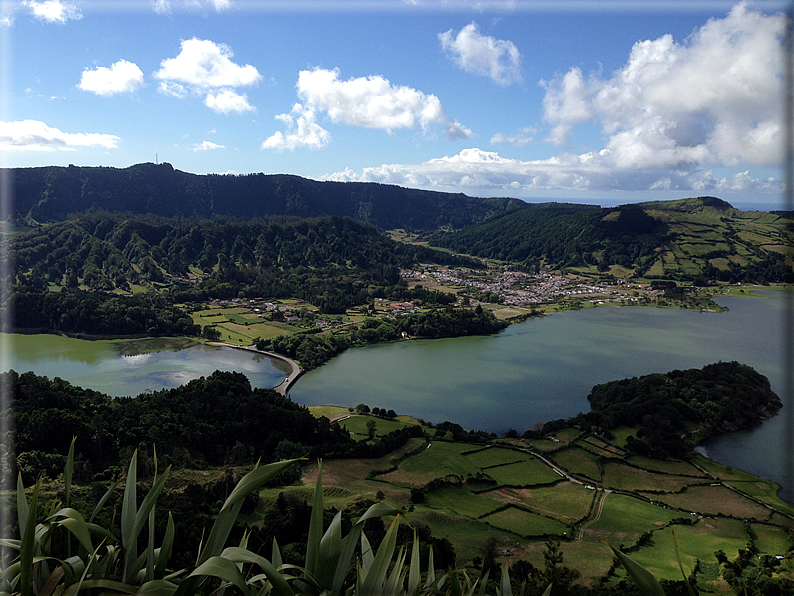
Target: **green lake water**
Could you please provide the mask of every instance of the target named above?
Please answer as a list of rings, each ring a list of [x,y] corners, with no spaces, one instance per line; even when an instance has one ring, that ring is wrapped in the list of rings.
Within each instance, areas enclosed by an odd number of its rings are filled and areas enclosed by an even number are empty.
[[[730,309],[723,313],[704,313],[649,307],[603,307],[555,314],[514,325],[495,336],[399,342],[349,350],[321,367],[302,376],[289,393],[295,402],[306,405],[362,403],[416,416],[436,423],[449,420],[468,428],[500,433],[510,428],[523,432],[537,422],[568,417],[590,408],[586,398],[594,384],[643,374],[703,366],[718,361],[739,361],[750,365],[770,379],[773,388],[783,399],[783,318],[785,301],[781,299],[719,298],[718,302]],[[240,350],[197,345],[173,351],[174,346],[113,341],[87,341],[48,335],[36,336],[2,336],[0,370],[31,371],[117,396],[177,386],[218,369],[242,371],[257,388],[277,386],[287,372],[281,362]],[[787,403],[779,415],[753,430],[719,438],[703,446],[714,459],[791,486],[784,471],[792,456],[784,452]]]
[[[289,372],[289,367],[281,361],[235,348],[210,346],[191,342],[190,347],[182,347],[187,342],[176,340],[101,340],[91,341],[52,335],[2,335],[3,346],[0,370],[31,371],[50,378],[59,377],[79,386],[94,389],[113,396],[136,396],[146,391],[173,388],[217,370],[243,372],[255,387],[272,387],[279,384]]]

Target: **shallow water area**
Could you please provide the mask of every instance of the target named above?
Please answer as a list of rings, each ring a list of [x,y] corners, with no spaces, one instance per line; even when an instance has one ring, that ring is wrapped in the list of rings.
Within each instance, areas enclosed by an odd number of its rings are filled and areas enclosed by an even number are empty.
[[[197,378],[209,375],[216,370],[242,372],[248,377],[253,387],[272,387],[278,385],[289,372],[289,368],[282,362],[263,355],[228,347],[212,346],[181,339],[111,340],[83,340],[54,335],[14,335],[4,337],[9,347],[5,352],[2,370],[29,371],[51,378],[60,377],[75,385],[92,389],[114,396],[136,396],[144,392],[177,387]]]

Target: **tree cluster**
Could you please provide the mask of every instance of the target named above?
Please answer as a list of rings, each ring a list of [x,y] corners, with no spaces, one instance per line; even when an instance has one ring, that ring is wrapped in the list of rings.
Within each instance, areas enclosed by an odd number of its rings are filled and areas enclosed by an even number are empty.
[[[718,362],[699,369],[676,370],[663,374],[653,374],[596,385],[588,396],[592,412],[578,415],[576,422],[589,428],[609,430],[622,426],[640,426],[635,437],[628,437],[627,447],[632,451],[655,458],[674,457],[685,458],[695,443],[715,435],[750,428],[775,414],[782,404],[778,396],[771,390],[769,380],[749,366],[735,362]],[[693,424],[697,430],[684,438],[688,424]]]
[[[101,472],[112,475],[131,455],[132,451],[140,446],[139,465],[143,474],[150,472],[150,446],[155,445],[160,462],[193,467],[228,463],[249,464],[258,460],[271,461],[284,455],[287,444],[300,445],[298,456],[336,456],[348,454],[355,444],[345,431],[324,418],[315,419],[306,409],[270,389],[253,389],[243,374],[218,371],[177,388],[142,394],[132,398],[112,398],[104,394],[74,386],[59,378],[53,380],[30,373],[18,374],[11,370],[0,379],[11,395],[2,414],[7,431],[2,443],[6,450],[3,461],[4,471],[15,477],[15,464],[29,481],[43,471],[51,473],[64,463],[65,448],[76,435],[78,460],[83,461],[87,477]]]

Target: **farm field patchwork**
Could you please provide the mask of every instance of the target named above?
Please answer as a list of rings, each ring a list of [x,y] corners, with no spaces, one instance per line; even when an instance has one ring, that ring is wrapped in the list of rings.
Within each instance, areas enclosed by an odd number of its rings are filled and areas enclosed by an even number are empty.
[[[532,458],[517,463],[488,468],[487,472],[499,485],[518,486],[529,486],[554,482],[561,479],[561,475],[556,472],[544,462],[536,458]]]
[[[580,448],[572,447],[556,452],[550,456],[552,460],[564,469],[573,474],[585,476],[596,481],[601,481],[601,470],[598,463],[597,456]]]
[[[724,486],[690,486],[679,494],[657,495],[648,495],[655,500],[687,511],[713,515],[720,514],[745,519],[767,520],[771,514],[771,510],[746,498]]]
[[[590,525],[585,531],[583,539],[593,541],[608,540],[616,545],[620,543],[630,544],[644,532],[662,527],[673,519],[683,516],[679,513],[644,501],[630,496],[618,494],[609,494],[604,501],[603,508],[599,519]]]
[[[472,518],[480,518],[492,512],[503,505],[489,498],[473,494],[465,488],[448,487],[444,487],[428,493],[425,500],[427,505],[438,509],[445,509],[460,515]]]
[[[550,535],[561,535],[566,533],[568,527],[560,521],[553,520],[538,514],[511,506],[481,518],[485,522],[493,526],[516,533],[524,537]]]
[[[414,486],[421,486],[436,478],[452,474],[460,475],[464,478],[470,475],[474,476],[479,472],[478,468],[470,463],[462,453],[472,450],[470,445],[437,441],[433,441],[420,453],[401,462],[397,470],[379,477],[385,481]]]
[[[573,482],[563,481],[552,486],[532,488],[510,488],[504,487],[483,492],[479,494],[506,504],[519,504],[537,513],[554,518],[568,525],[587,515],[596,492]]]
[[[708,483],[708,479],[694,479],[690,477],[662,474],[652,472],[620,463],[610,461],[603,464],[603,477],[602,482],[606,487],[624,490],[635,490],[676,492],[691,484]]]
[[[691,476],[705,478],[705,474],[696,467],[686,462],[678,460],[656,460],[641,456],[633,455],[625,459],[627,462],[643,469],[669,474]]]

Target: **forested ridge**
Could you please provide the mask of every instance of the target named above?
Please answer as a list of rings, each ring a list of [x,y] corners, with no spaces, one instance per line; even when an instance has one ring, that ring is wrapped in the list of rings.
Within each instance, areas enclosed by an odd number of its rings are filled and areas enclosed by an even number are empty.
[[[790,246],[792,239],[792,222],[781,215],[743,212],[714,197],[698,198],[634,204],[611,208],[550,203],[530,205],[524,209],[496,215],[485,221],[462,230],[435,233],[432,237],[433,244],[476,256],[520,263],[527,268],[590,268],[604,273],[614,266],[632,270],[637,277],[677,279],[681,281],[751,283],[794,282],[794,271]]]
[[[167,293],[171,302],[247,297],[302,298],[326,313],[339,313],[351,306],[365,304],[374,297],[387,297],[397,300],[421,299],[429,303],[448,303],[450,297],[420,289],[408,290],[400,281],[400,268],[409,268],[419,261],[480,268],[479,261],[424,247],[397,243],[376,230],[373,226],[344,216],[306,219],[278,217],[252,220],[167,218],[104,213],[83,214],[67,221],[42,226],[11,236],[14,278],[7,281],[28,289],[19,292],[46,291],[48,283],[75,292],[81,287],[93,290],[130,292],[133,286]],[[41,327],[34,316],[26,318],[27,309],[19,310],[17,327]],[[84,332],[90,331],[54,325],[51,329]],[[134,300],[116,299],[130,308],[137,305]],[[65,299],[42,296],[54,304]],[[79,293],[80,299],[87,299],[89,294]],[[146,332],[144,327],[130,333]]]
[[[144,163],[121,169],[106,167],[60,167],[16,168],[11,171],[15,201],[15,219],[20,222],[43,222],[63,220],[72,214],[95,210],[103,210],[167,216],[206,217],[225,215],[246,219],[274,215],[287,215],[305,218],[332,215],[353,217],[381,228],[434,229],[441,226],[464,227],[495,213],[523,207],[525,203],[517,199],[503,198],[486,199],[372,183],[317,181],[285,174],[197,175],[176,170],[169,164]]]

